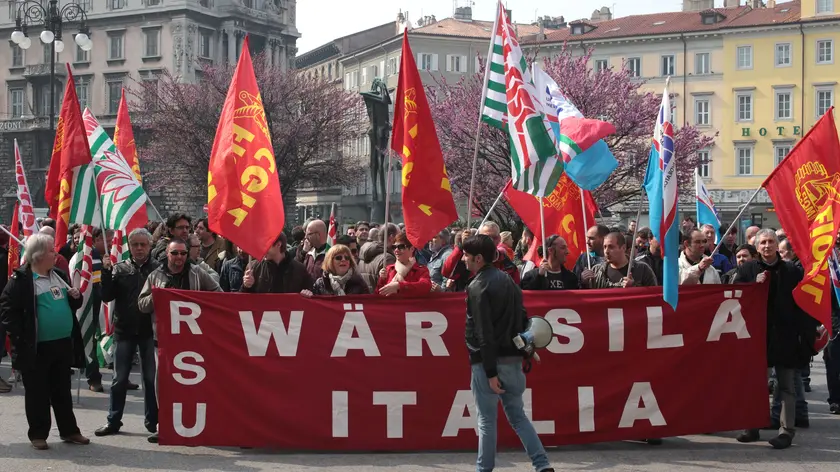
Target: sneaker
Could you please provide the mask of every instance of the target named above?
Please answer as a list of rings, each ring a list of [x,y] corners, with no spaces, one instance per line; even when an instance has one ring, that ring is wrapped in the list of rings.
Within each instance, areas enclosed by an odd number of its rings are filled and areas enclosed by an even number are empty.
[[[134,383],[128,380],[126,388],[128,390],[137,390],[139,389],[139,385]]]
[[[101,383],[98,383],[94,384],[90,384],[89,386],[89,390],[98,393],[103,393],[104,389]]]
[[[797,428],[801,428],[805,429],[809,428],[810,424],[808,418],[800,418],[795,420],[795,427]]]
[[[2,379],[0,379],[0,393],[7,393],[11,391],[13,386]]]
[[[836,403],[832,403],[831,405],[830,403],[830,412],[831,414],[840,415],[840,404]]]
[[[37,450],[45,450],[49,449],[49,447],[45,439],[32,439],[31,442],[32,447]]]
[[[147,439],[148,442],[151,443],[157,444],[158,442],[158,433],[152,433]]]
[[[746,430],[737,436],[736,439],[739,442],[744,443],[748,443],[755,442],[760,440],[760,434],[759,430],[755,429],[749,429],[751,430]]]
[[[22,380],[21,374],[19,372],[15,372],[14,374],[9,377],[8,382],[11,383],[20,383]]]
[[[61,436],[62,441],[69,443],[80,445],[86,445],[90,444],[90,440],[79,433],[68,436]]]
[[[774,449],[784,449],[790,447],[792,443],[792,436],[787,433],[783,433],[769,440],[769,444],[771,444]]]
[[[94,434],[98,437],[113,435],[119,433],[120,427],[110,424],[106,424],[95,430]]]

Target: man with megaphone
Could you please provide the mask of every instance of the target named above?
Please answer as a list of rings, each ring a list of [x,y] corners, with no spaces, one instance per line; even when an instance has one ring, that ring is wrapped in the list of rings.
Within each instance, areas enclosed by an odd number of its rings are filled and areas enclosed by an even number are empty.
[[[525,374],[522,367],[523,353],[512,340],[526,330],[528,319],[524,306],[522,292],[515,282],[504,272],[493,266],[497,251],[494,241],[487,235],[480,234],[469,238],[462,243],[463,260],[469,272],[475,274],[467,289],[467,313],[465,339],[468,348],[472,372],[471,387],[477,409],[479,439],[477,465],[478,471],[490,471],[494,469],[497,437],[497,425],[498,403],[500,399],[509,422],[521,440],[537,472],[554,472],[540,439],[524,410],[523,394],[526,386]]]

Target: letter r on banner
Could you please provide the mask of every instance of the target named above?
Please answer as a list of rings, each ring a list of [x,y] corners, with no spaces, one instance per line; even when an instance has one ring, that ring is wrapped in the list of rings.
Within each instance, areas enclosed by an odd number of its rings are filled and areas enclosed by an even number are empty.
[[[201,308],[198,304],[190,302],[174,300],[170,301],[171,325],[171,330],[172,334],[180,334],[180,326],[181,322],[186,323],[192,334],[197,335],[202,334],[196,319],[201,315]],[[182,314],[182,308],[188,311]]]
[[[438,312],[407,312],[405,316],[406,322],[406,353],[407,357],[422,357],[423,353],[423,343],[426,342],[433,356],[450,356],[442,337],[448,326],[447,318],[442,314]],[[423,322],[431,324],[430,327],[423,328]]]

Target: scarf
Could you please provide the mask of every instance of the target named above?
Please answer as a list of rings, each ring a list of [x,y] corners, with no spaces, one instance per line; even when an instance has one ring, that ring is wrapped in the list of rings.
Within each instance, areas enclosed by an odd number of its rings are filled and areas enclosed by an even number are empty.
[[[329,282],[333,292],[337,296],[344,296],[345,294],[344,288],[345,288],[347,281],[351,278],[354,273],[353,269],[351,267],[345,275],[341,276],[336,275],[331,273],[328,274]]]
[[[396,272],[397,272],[393,280],[399,283],[404,282],[406,277],[409,272],[413,267],[414,263],[412,260],[409,265],[403,265],[398,259],[394,265]]]

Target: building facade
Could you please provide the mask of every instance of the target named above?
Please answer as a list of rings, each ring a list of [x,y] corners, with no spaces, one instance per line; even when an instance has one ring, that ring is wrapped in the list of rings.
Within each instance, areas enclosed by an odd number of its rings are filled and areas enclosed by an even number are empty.
[[[293,68],[299,34],[295,26],[296,0],[80,0],[78,4],[86,11],[93,47],[89,52],[79,48],[72,39],[79,30],[79,23],[64,23],[62,38],[65,48],[55,56],[55,112],[58,116],[66,79],[66,63],[72,70],[81,107],[89,107],[108,131],[112,131],[122,88],[135,88],[139,82],[155,82],[164,68],[187,82],[199,81],[203,64],[236,64],[245,36],[250,35],[250,48],[255,53],[266,52],[266,60],[281,67]],[[50,46],[39,41],[40,25],[28,28],[32,46],[25,50],[8,40],[8,47],[0,47],[0,76],[6,87],[0,98],[0,188],[5,198],[0,201],[0,214],[8,218],[14,200],[13,141],[18,140],[37,212],[44,213],[44,183],[53,144],[53,134],[50,130]],[[169,211],[184,210],[198,213],[204,202],[201,196],[155,191],[148,191],[164,218]],[[7,8],[0,9],[0,36],[10,38],[21,1],[11,0]],[[153,181],[143,184],[153,187]],[[67,2],[59,1],[59,8]]]

